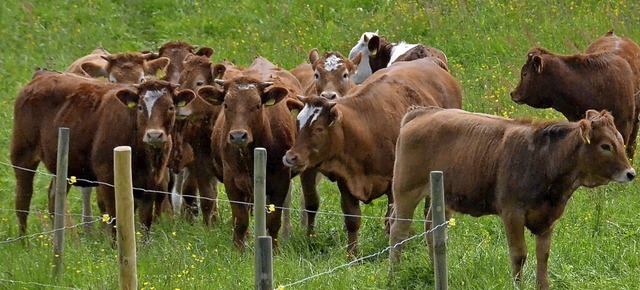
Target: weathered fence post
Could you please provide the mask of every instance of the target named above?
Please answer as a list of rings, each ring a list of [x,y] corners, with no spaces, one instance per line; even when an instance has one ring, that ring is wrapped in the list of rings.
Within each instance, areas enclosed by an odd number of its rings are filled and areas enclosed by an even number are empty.
[[[255,231],[255,266],[254,270],[255,278],[255,289],[262,290],[269,290],[273,289],[272,250],[272,242],[271,237],[266,235],[266,166],[267,156],[266,149],[257,147],[254,151],[254,215],[255,223],[254,227]]]
[[[114,179],[116,203],[116,221],[118,252],[118,256],[120,275],[120,289],[132,290],[137,289],[137,264],[135,234],[133,193],[131,163],[131,147],[127,146],[119,146],[114,149]]]
[[[58,144],[55,195],[54,232],[53,248],[54,248],[53,254],[54,276],[57,277],[60,275],[62,269],[64,240],[64,221],[65,217],[64,213],[67,189],[68,154],[69,150],[69,128],[60,127],[58,131]]]
[[[442,226],[434,230],[433,234],[434,248],[434,268],[435,290],[448,289],[447,265],[446,248],[446,226]],[[433,222],[431,226],[435,227],[444,223],[445,219],[444,191],[443,178],[443,171],[433,171],[430,173],[432,218]]]

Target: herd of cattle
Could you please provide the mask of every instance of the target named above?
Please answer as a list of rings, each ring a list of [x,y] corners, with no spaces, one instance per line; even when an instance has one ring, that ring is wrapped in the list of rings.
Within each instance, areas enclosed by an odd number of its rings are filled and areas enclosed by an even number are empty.
[[[536,236],[537,283],[540,288],[548,288],[547,266],[552,230],[573,192],[580,186],[593,187],[613,181],[630,182],[636,174],[629,161],[634,155],[640,106],[640,48],[635,42],[609,32],[592,43],[584,53],[560,56],[542,48],[530,49],[518,85],[510,95],[514,102],[538,108],[553,108],[564,114],[570,122],[514,120],[462,110],[462,86],[449,72],[446,55],[440,50],[418,44],[391,43],[376,33],[364,33],[347,58],[337,52],[310,51],[309,62],[288,71],[259,56],[246,68],[226,61],[215,65],[211,60],[213,49],[205,47],[198,50],[184,42],[168,42],[156,52],[111,54],[100,48],[71,64],[66,72],[38,69],[16,98],[10,160],[16,168],[16,207],[20,233],[24,236],[33,189],[34,171],[41,161],[51,173],[56,171],[57,127],[70,127],[68,175],[76,177],[84,192],[96,186],[99,211],[115,216],[113,180],[113,148],[123,145],[132,146],[133,181],[135,193],[140,220],[147,230],[171,200],[192,220],[201,210],[205,225],[220,219],[217,208],[217,180],[222,181],[231,204],[235,245],[242,250],[248,227],[253,191],[253,149],[260,146],[268,150],[266,188],[268,202],[277,208],[267,216],[267,230],[276,242],[282,223],[282,208],[289,205],[292,178],[300,175],[308,235],[312,235],[320,199],[316,187],[319,173],[338,185],[348,238],[348,253],[357,256],[360,206],[384,195],[388,198],[386,226],[392,246],[408,237],[410,225],[417,204],[429,196],[429,171],[444,171],[447,216],[453,211],[479,216],[491,214],[500,216],[505,226],[514,279],[519,280],[527,254],[524,236],[525,226]],[[390,261],[397,264],[402,246],[391,250]],[[156,192],[165,192],[173,190],[172,199]],[[54,203],[49,195],[50,212]]]

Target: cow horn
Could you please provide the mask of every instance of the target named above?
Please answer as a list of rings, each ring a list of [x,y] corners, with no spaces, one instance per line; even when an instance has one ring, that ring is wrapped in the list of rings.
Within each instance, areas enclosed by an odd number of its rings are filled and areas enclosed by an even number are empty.
[[[214,82],[219,85],[224,86],[225,82],[224,80],[220,79],[215,79]]]
[[[270,86],[274,84],[273,82],[263,82],[263,84],[262,84],[265,88]]]

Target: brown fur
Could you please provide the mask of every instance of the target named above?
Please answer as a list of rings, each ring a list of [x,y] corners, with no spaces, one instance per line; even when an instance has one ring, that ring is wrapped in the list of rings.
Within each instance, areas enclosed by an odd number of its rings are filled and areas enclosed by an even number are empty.
[[[107,77],[107,73],[104,69],[107,65],[107,61],[102,57],[110,54],[102,47],[98,47],[89,54],[80,58],[75,61],[68,67],[66,71],[72,73],[82,76],[96,78],[103,77]],[[94,65],[84,65],[86,63],[91,63]],[[97,69],[91,69],[89,68],[99,68]],[[85,67],[84,69],[83,64]]]
[[[584,117],[584,112],[589,109],[604,110],[610,111],[615,118],[616,126],[622,135],[625,142],[628,157],[632,158],[634,154],[638,123],[635,103],[633,73],[627,61],[612,52],[583,53],[574,55],[559,55],[542,48],[531,48],[527,55],[527,62],[522,66],[520,82],[511,94],[511,98],[517,103],[526,104],[535,108],[553,108],[562,113],[569,121],[578,121]]]
[[[387,41],[386,37],[380,36],[373,36],[369,41],[369,50],[372,51],[377,48],[377,52],[374,57],[370,57],[370,66],[373,73],[380,69],[387,67],[391,58],[392,49],[396,45]],[[448,71],[448,61],[446,55],[439,49],[431,47],[426,47],[421,44],[419,44],[396,59],[394,62],[403,61],[409,61],[426,57],[434,57],[440,59],[444,65],[444,66]]]
[[[188,43],[180,41],[172,41],[166,43],[158,49],[158,57],[167,57],[170,61],[166,69],[166,76],[162,79],[175,83],[179,83],[179,77],[183,69],[183,62],[189,54],[192,54],[209,58],[213,55],[214,51],[212,48],[207,47],[203,47],[196,51],[194,47]]]
[[[287,99],[293,98],[301,92],[299,81],[289,72],[278,67],[261,57],[257,57],[250,67],[242,71],[242,76],[226,81],[223,88],[204,86],[197,93],[215,105],[224,107],[214,125],[211,140],[214,157],[214,166],[217,178],[223,181],[229,200],[239,202],[253,202],[253,160],[254,148],[262,147],[267,149],[267,165],[266,188],[267,202],[279,207],[284,204],[290,184],[291,174],[289,168],[284,166],[281,161],[286,150],[290,148],[295,137],[295,122],[291,117],[285,103]],[[249,217],[249,209],[248,205],[231,202],[234,228],[233,242],[240,249],[244,249],[244,241],[248,227]],[[278,208],[267,216],[267,232],[274,240],[274,247],[277,247],[277,238],[281,223],[282,210]],[[272,85],[264,84],[273,81]]]
[[[165,169],[171,144],[170,134],[175,118],[175,104],[190,101],[194,96],[193,92],[185,91],[178,93],[166,82],[149,81],[136,87],[86,80],[63,74],[44,74],[36,77],[21,89],[16,99],[14,111],[14,128],[12,136],[11,153],[12,164],[34,170],[42,161],[50,172],[54,172],[56,167],[57,127],[70,127],[69,167],[68,174],[86,180],[113,184],[113,149],[117,146],[131,146],[135,187],[156,190],[166,190]],[[33,189],[33,173],[16,169],[16,209],[28,212]],[[136,198],[143,198],[139,210],[141,220],[148,230],[152,221],[153,201],[160,202],[164,195],[136,192]],[[115,217],[115,208],[113,187],[100,184],[98,192],[98,203],[102,212]],[[147,118],[145,102],[142,97],[147,90],[156,90],[165,88],[165,94],[156,102],[151,120]],[[18,215],[21,235],[25,233],[27,213],[22,211]],[[99,186],[93,182],[77,182],[78,186]]]
[[[605,184],[612,180],[623,182],[631,181],[636,174],[624,153],[624,146],[609,112],[588,111],[586,119],[570,123],[516,121],[488,115],[471,113],[460,110],[426,108],[411,111],[412,116],[401,129],[396,146],[396,156],[393,175],[394,210],[389,245],[395,245],[408,237],[413,214],[419,202],[426,197],[429,205],[430,171],[443,171],[446,213],[447,219],[454,211],[474,216],[497,215],[504,221],[511,259],[514,278],[519,281],[527,253],[523,228],[528,228],[536,237],[537,280],[539,288],[548,289],[547,266],[552,231],[556,222],[561,216],[573,192],[580,186],[592,187]],[[395,265],[400,259],[402,246],[391,250],[390,259]],[[430,230],[433,225],[427,222],[425,230]],[[611,151],[604,150],[605,146]]]
[[[356,86],[354,82],[350,78],[359,63],[362,56],[361,54],[356,55],[353,59],[346,58],[338,52],[326,52],[320,57],[316,48],[309,53],[309,62],[314,73],[313,80],[310,85],[305,88],[305,95],[317,95],[331,100],[345,96],[349,90]],[[327,59],[332,56],[339,58],[339,65],[335,70],[331,71],[326,70],[325,66]]]
[[[317,167],[321,173],[338,183],[342,198],[342,207],[345,214],[360,215],[359,201],[367,203],[383,195],[387,195],[392,204],[391,183],[394,151],[402,117],[411,105],[432,105],[455,108],[461,108],[461,89],[459,83],[447,72],[430,59],[421,59],[414,62],[403,62],[375,73],[345,98],[339,99],[332,103],[321,97],[304,97],[305,108],[314,107],[323,108],[313,125],[305,124],[298,134],[295,144],[287,153],[283,162],[298,170]],[[350,254],[357,254],[357,235],[360,224],[360,217],[345,217],[349,243],[348,250]]]

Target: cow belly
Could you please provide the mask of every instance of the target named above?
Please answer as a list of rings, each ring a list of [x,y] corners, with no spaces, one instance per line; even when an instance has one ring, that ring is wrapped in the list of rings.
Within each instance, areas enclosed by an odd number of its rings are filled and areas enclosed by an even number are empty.
[[[460,191],[452,193],[445,192],[446,198],[446,207],[457,212],[468,214],[474,217],[477,217],[485,215],[497,214],[498,213],[496,208],[493,196],[488,194],[484,195],[478,195],[477,192],[468,192]]]
[[[383,176],[378,175],[368,176],[360,175],[362,176],[356,176],[348,177],[344,179],[346,185],[352,195],[364,203],[370,203],[372,200],[377,198],[390,191],[391,181],[390,179]]]

